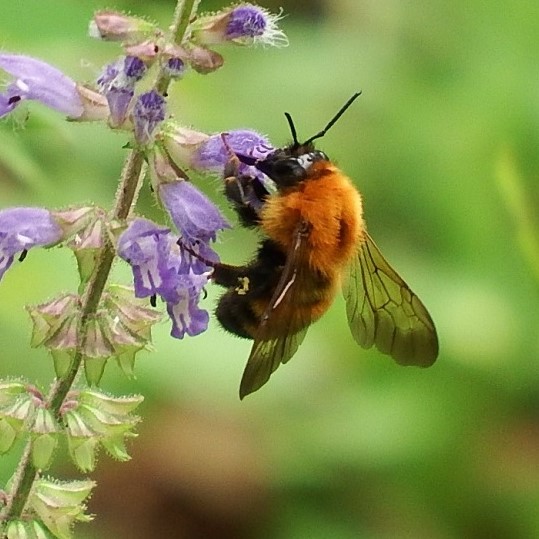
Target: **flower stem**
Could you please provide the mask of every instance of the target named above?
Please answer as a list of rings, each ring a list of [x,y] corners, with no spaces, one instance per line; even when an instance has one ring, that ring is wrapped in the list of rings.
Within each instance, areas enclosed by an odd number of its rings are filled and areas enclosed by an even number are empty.
[[[173,17],[173,23],[171,29],[171,38],[174,43],[180,46],[186,36],[186,34],[189,24],[195,16],[200,0],[179,0]],[[155,89],[162,95],[165,95],[171,78],[162,69],[158,74],[154,85]]]
[[[97,310],[116,255],[114,246],[107,242],[103,248],[82,298],[81,316],[78,329],[78,345],[70,368],[66,375],[56,379],[47,398],[49,409],[59,419],[62,404],[73,385],[82,366],[84,344],[87,337],[88,322]],[[8,501],[0,513],[0,524],[22,516],[35,482],[39,477],[39,470],[35,468],[32,462],[32,441],[29,440],[21,457],[18,468],[13,478],[11,491]],[[112,215],[113,220],[123,222],[128,218],[135,204],[143,177],[144,155],[141,151],[136,149],[130,151],[124,163]],[[198,0],[178,0],[171,29],[171,40],[178,44],[182,42],[191,19],[196,11]],[[161,70],[157,76],[154,88],[162,94],[166,94],[171,79]]]

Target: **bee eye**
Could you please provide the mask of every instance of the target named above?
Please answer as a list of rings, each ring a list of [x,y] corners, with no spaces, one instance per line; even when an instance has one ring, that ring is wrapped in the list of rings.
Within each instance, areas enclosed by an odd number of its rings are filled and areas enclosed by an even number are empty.
[[[269,177],[279,186],[293,185],[305,178],[306,172],[302,162],[297,158],[291,158],[280,158],[268,159],[258,162],[256,166],[258,169]]]
[[[302,178],[305,174],[305,170],[302,162],[295,158],[279,160],[275,165],[275,174],[280,175],[296,178]]]

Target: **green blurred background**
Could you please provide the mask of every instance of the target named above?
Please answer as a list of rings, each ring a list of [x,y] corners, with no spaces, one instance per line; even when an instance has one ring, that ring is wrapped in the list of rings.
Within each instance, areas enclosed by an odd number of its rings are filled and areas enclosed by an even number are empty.
[[[94,478],[100,483],[88,506],[96,521],[76,529],[76,537],[134,539],[155,537],[248,539],[539,538],[539,185],[539,11],[536,1],[512,1],[283,0],[262,5],[288,14],[281,24],[291,39],[287,50],[227,48],[225,68],[210,77],[191,74],[173,89],[173,110],[179,121],[210,133],[248,126],[266,134],[279,146],[290,137],[282,112],[292,112],[301,138],[318,131],[353,92],[361,88],[363,95],[319,145],[352,177],[363,194],[369,230],[385,254],[429,308],[439,331],[441,353],[436,365],[427,370],[401,368],[377,352],[360,350],[349,335],[341,297],[322,320],[313,326],[293,361],[276,372],[267,386],[241,403],[236,394],[250,345],[223,332],[213,320],[207,334],[183,341],[171,340],[167,320],[154,333],[155,352],[139,357],[136,380],[126,380],[114,364],[108,367],[101,387],[116,394],[140,393],[145,396],[138,439],[131,444],[132,461],[120,465],[102,453]],[[33,104],[28,122],[7,120],[0,125],[0,205],[60,206],[90,201],[110,207],[127,140],[96,125],[67,124],[56,114]],[[101,66],[119,53],[119,47],[86,38],[87,23],[99,0],[0,1],[2,48],[41,57],[81,80],[94,80]],[[0,375],[23,375],[46,388],[53,368],[44,351],[29,348],[30,326],[23,307],[77,288],[75,260],[64,250],[36,251],[6,275],[0,286]],[[245,262],[257,244],[254,233],[237,229],[223,235],[218,250],[227,262]],[[118,1],[112,6],[151,16],[166,27],[175,2]],[[80,476],[61,452],[51,474],[66,479]],[[224,207],[218,179],[201,179],[197,182]],[[11,454],[0,459],[1,483],[11,475],[18,455]],[[159,217],[148,189],[142,192],[140,212]],[[128,283],[130,273],[118,264],[114,280]],[[210,289],[206,304],[210,310],[220,291]],[[220,4],[203,0],[202,8],[214,9]]]

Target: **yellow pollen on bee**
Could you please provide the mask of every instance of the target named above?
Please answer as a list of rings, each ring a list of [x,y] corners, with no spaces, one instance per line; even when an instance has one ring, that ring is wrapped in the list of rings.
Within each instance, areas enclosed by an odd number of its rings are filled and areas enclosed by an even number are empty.
[[[250,283],[250,279],[247,277],[239,277],[238,280],[241,284],[235,288],[236,293],[239,295],[246,295],[249,290]]]

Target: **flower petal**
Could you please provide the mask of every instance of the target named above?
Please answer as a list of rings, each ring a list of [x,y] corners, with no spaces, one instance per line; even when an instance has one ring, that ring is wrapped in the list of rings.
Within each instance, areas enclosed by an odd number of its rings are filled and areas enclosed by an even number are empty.
[[[27,99],[39,101],[43,104],[67,115],[72,118],[79,118],[83,112],[82,102],[76,89],[76,83],[56,68],[40,60],[31,57],[4,53],[0,55],[0,67],[16,79],[8,88],[8,97],[13,104],[14,97],[19,97],[19,100]],[[0,102],[0,113],[6,113]]]
[[[34,246],[42,246],[55,244],[62,239],[62,231],[48,210],[40,208],[20,207],[16,208],[10,208],[0,211],[0,279],[12,263],[16,253],[23,252]]]
[[[199,240],[205,242],[215,240],[217,231],[230,227],[216,206],[189,181],[176,181],[159,185],[159,195],[166,209],[170,215],[174,223],[184,238],[191,240]]]
[[[152,141],[154,133],[159,126],[164,121],[166,112],[166,99],[156,91],[151,91],[140,95],[136,101],[133,113],[135,132],[135,138],[138,143],[142,145],[146,145]]]
[[[171,337],[182,339],[185,335],[194,336],[203,332],[207,329],[209,321],[209,316],[208,312],[198,307],[198,302],[201,290],[208,280],[207,274],[205,275],[188,275],[182,276],[182,280],[179,289],[179,300],[174,303],[167,303],[167,311],[172,321]]]

